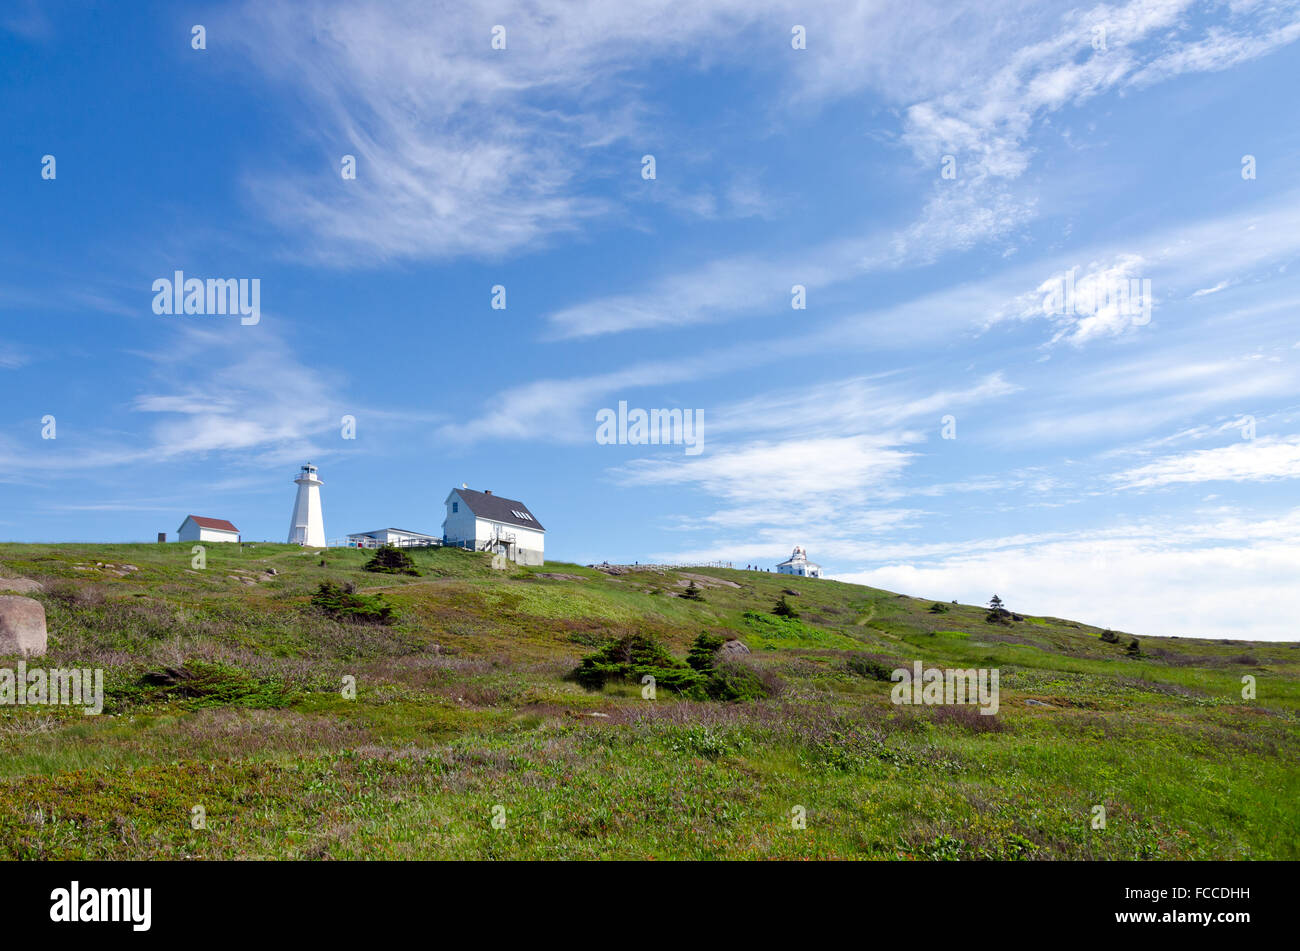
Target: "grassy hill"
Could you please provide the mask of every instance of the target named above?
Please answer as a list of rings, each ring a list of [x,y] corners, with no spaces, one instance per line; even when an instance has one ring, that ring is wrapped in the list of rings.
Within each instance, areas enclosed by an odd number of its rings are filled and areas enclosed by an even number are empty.
[[[991,624],[983,607],[934,602],[855,585],[733,570],[636,570],[615,574],[567,564],[494,572],[486,555],[450,550],[415,551],[419,577],[365,573],[366,552],[267,545],[208,545],[206,569],[193,570],[189,545],[0,545],[0,576],[40,580],[51,638],[44,666],[104,667],[108,701],[101,717],[56,707],[0,707],[0,858],[1056,858],[1300,858],[1300,645],[1142,637],[1136,658],[1088,625],[1045,616]],[[683,700],[662,688],[651,702],[632,681],[590,692],[568,677],[580,659],[614,637],[651,633],[681,659],[701,631],[742,639],[771,696],[743,702]],[[1000,669],[1000,712],[983,717],[972,707],[894,705],[879,671],[918,661],[928,666]],[[396,609],[392,626],[334,620],[310,601],[324,581],[350,583]],[[772,606],[787,588],[798,619],[776,618]],[[1258,699],[1242,700],[1241,677],[1258,681]],[[1095,805],[1106,807],[1106,828],[1090,827]],[[705,600],[677,597],[693,579]],[[355,700],[342,696],[344,677],[356,678]],[[191,827],[196,805],[206,813],[205,829]],[[796,806],[806,814],[806,828],[791,827]]]

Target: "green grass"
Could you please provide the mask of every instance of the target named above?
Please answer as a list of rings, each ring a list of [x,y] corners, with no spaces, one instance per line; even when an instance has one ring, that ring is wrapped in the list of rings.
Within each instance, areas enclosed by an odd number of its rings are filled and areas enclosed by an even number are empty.
[[[418,577],[365,573],[366,551],[331,550],[323,556],[286,545],[207,545],[205,569],[193,569],[189,544],[0,546],[0,574],[41,580],[51,637],[44,666],[102,667],[108,692],[102,717],[54,707],[0,707],[0,858],[475,858],[1296,859],[1300,821],[1300,645],[1164,639],[1120,631],[1120,644],[1103,643],[1100,628],[1048,616],[990,625],[983,606],[949,604],[933,615],[930,600],[825,580],[794,580],[796,619],[775,618],[771,607],[792,579],[755,571],[642,569],[616,576],[573,564],[494,571],[487,556],[455,550],[416,550]],[[780,689],[771,699],[738,703],[677,701],[667,690],[648,701],[634,683],[587,691],[569,677],[578,660],[606,640],[639,631],[655,635],[679,658],[704,631],[742,639],[753,651],[747,661]],[[894,706],[889,683],[850,669],[855,656],[893,666],[997,667],[1001,711],[985,718],[969,708]],[[347,583],[393,607],[397,620],[387,627],[332,618],[309,601],[322,582]],[[166,667],[191,672],[188,689],[141,681]],[[701,585],[702,603],[679,598],[690,574]],[[1258,699],[1242,700],[1242,675],[1256,678]],[[1089,825],[1095,805],[1106,807],[1106,829]],[[1143,656],[1130,659],[1123,649],[1136,634]],[[355,700],[340,695],[346,677],[356,681]],[[190,825],[196,805],[206,813],[206,828]]]

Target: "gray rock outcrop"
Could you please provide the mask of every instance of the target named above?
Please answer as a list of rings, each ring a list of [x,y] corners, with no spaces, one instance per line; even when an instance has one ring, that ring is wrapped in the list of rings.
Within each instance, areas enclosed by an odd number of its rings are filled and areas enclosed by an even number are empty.
[[[4,595],[0,597],[0,656],[8,655],[40,656],[46,654],[47,644],[46,613],[41,602],[27,597]]]

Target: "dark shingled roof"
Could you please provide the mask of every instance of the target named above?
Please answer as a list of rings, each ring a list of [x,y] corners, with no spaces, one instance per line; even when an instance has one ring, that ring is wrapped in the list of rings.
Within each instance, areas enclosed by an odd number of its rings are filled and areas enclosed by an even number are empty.
[[[520,518],[514,514],[515,510],[532,515],[529,509],[521,502],[505,498],[488,493],[464,488],[459,488],[454,490],[464,500],[474,516],[541,531],[546,531],[534,515],[531,520]]]

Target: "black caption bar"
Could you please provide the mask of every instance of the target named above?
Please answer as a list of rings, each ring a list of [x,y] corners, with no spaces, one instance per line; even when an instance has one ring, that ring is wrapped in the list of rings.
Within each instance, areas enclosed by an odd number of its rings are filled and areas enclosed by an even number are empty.
[[[260,936],[339,937],[356,929],[382,933],[436,923],[437,918],[533,933],[569,918],[576,927],[643,928],[652,934],[692,919],[707,929],[711,917],[727,932],[764,929],[774,914],[808,926],[810,914],[828,928],[837,914],[846,927],[906,925],[914,933],[934,926],[945,937],[1044,924],[1078,935],[1132,932],[1231,938],[1261,927],[1277,929],[1289,918],[1280,905],[1294,867],[1287,863],[641,863],[599,862],[546,867],[537,863],[180,863],[0,863],[0,885],[8,934],[109,934],[131,942],[202,934],[207,938]]]

